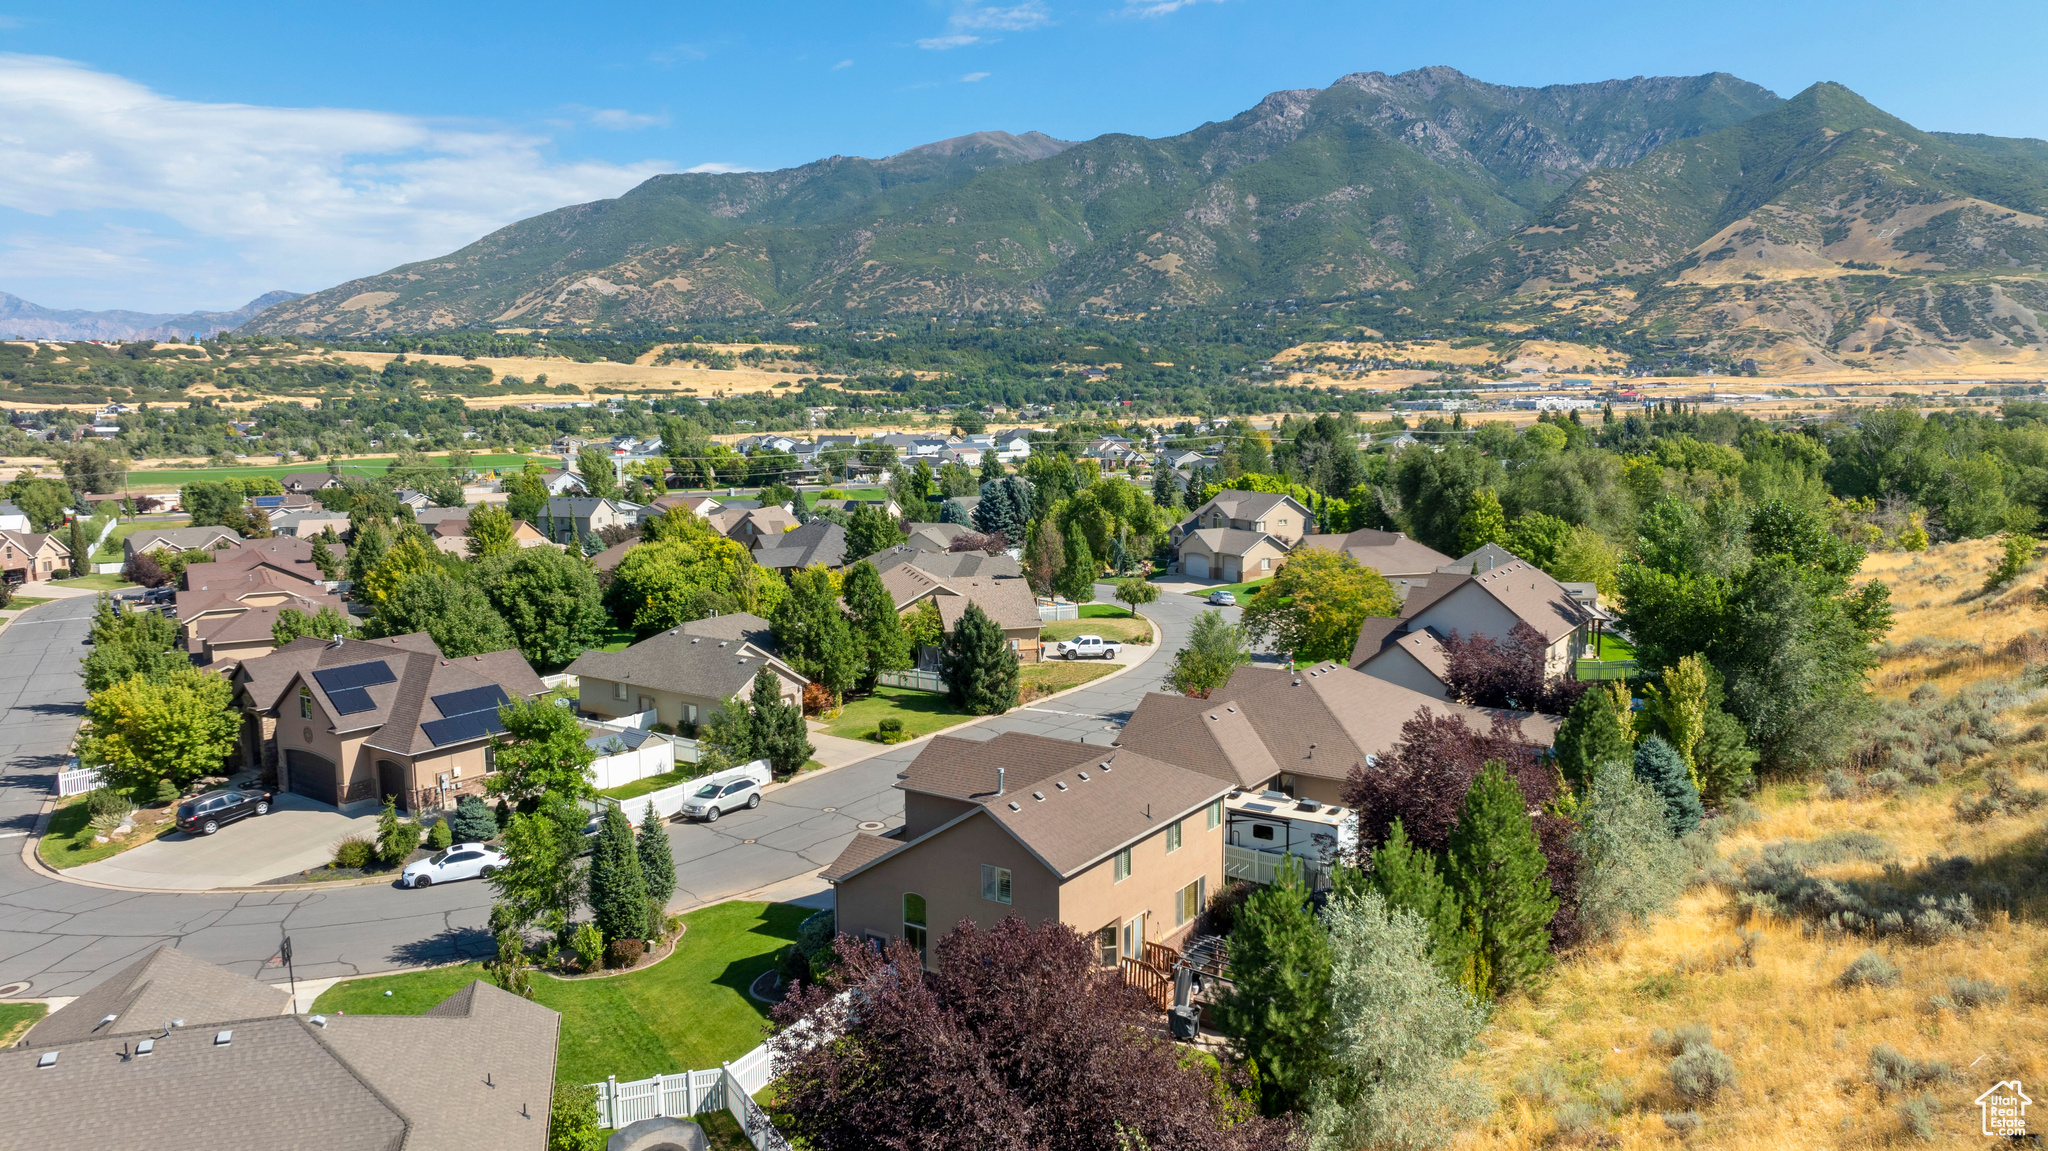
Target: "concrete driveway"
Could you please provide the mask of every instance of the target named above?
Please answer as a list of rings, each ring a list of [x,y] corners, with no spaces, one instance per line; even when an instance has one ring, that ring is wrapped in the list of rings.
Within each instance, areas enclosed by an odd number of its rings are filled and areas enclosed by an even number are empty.
[[[272,812],[262,817],[249,817],[221,828],[215,835],[195,837],[176,831],[118,855],[67,870],[66,877],[124,887],[198,891],[217,888],[253,886],[292,873],[324,865],[331,857],[333,843],[352,833],[375,839],[378,813],[350,817],[295,794],[277,795]]]

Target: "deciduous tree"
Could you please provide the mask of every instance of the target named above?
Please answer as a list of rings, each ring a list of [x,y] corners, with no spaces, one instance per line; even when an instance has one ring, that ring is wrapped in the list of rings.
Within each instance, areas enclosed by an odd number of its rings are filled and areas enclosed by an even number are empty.
[[[853,642],[857,651],[859,672],[854,688],[862,692],[872,692],[881,673],[909,668],[914,662],[911,641],[896,610],[893,597],[886,588],[873,564],[863,561],[846,568],[842,591]]]
[[[1159,598],[1160,591],[1157,585],[1151,583],[1142,577],[1134,577],[1116,581],[1114,598],[1127,604],[1132,617],[1136,617],[1135,606],[1153,603]]]
[[[472,560],[483,560],[520,550],[514,537],[515,521],[509,511],[487,504],[483,504],[470,510],[467,522],[467,551]],[[531,550],[554,550],[550,548],[536,548]]]
[[[506,730],[492,737],[496,770],[486,777],[486,791],[520,805],[529,804],[546,795],[574,802],[594,795],[594,782],[590,768],[596,757],[570,707],[561,706],[552,695],[529,700],[515,700],[500,707],[499,716]]]
[[[538,668],[562,667],[602,639],[610,625],[595,572],[586,562],[550,547],[534,547],[498,553],[476,565],[475,575],[494,612],[505,622],[514,645]]]
[[[846,530],[846,559],[851,562],[866,558],[905,542],[907,538],[894,519],[883,509],[869,505],[860,505],[852,510]]]
[[[1220,610],[1208,609],[1198,614],[1192,628],[1188,645],[1178,651],[1166,677],[1167,686],[1185,695],[1208,698],[1210,693],[1224,686],[1237,668],[1252,663],[1250,648],[1242,625],[1227,621]]]
[[[423,632],[431,636],[444,655],[453,658],[503,650],[515,646],[512,632],[477,586],[436,566],[411,575],[378,605],[365,630],[372,638]]]
[[[162,781],[181,788],[202,775],[217,772],[234,749],[240,728],[240,714],[231,708],[233,689],[226,679],[188,667],[153,677],[136,675],[89,695],[79,749],[81,762],[99,767],[103,782],[139,797],[153,796]]]
[[[1297,549],[1284,562],[1272,580],[1259,588],[1242,615],[1248,635],[1300,660],[1346,659],[1355,645],[1360,628],[1368,617],[1398,615],[1400,606],[1391,584],[1382,576],[1345,553],[1312,547]]]
[[[359,631],[350,618],[331,606],[324,606],[310,614],[297,609],[286,608],[279,612],[272,628],[273,643],[280,647],[304,636],[313,636],[325,639],[336,637],[355,638]]]
[[[1569,710],[1585,688],[1569,669],[1553,677],[1546,672],[1547,644],[1543,636],[1527,623],[1517,620],[1504,639],[1478,633],[1463,637],[1455,630],[1443,642],[1447,660],[1445,679],[1454,699],[1473,706],[1561,714]]]
[[[778,656],[805,678],[821,684],[837,698],[862,679],[862,653],[841,604],[832,571],[820,564],[791,573],[788,592],[773,614],[772,621]]]

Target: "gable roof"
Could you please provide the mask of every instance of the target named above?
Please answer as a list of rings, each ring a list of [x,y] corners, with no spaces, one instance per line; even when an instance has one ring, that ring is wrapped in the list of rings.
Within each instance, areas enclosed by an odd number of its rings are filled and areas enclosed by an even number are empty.
[[[1496,543],[1489,542],[1445,565],[1440,569],[1449,572],[1471,572],[1475,570],[1482,573],[1520,560],[1512,552]]]
[[[1412,584],[1402,614],[1404,619],[1413,619],[1470,586],[1487,595],[1542,635],[1547,643],[1555,643],[1597,616],[1550,576],[1523,560],[1516,561],[1476,575],[1466,573],[1441,573]]]
[[[1389,578],[1419,576],[1436,572],[1452,561],[1449,557],[1401,533],[1366,528],[1344,534],[1315,534],[1304,536],[1296,548],[1321,548],[1349,555],[1360,563]]]
[[[1259,520],[1283,503],[1289,505],[1306,519],[1312,513],[1286,493],[1266,493],[1235,490],[1224,490],[1195,510],[1191,517],[1197,517],[1213,508],[1233,519]]]
[[[1022,578],[1021,567],[1017,560],[1003,553],[991,554],[977,550],[933,553],[906,546],[896,546],[867,558],[880,572],[885,573],[899,566],[910,565],[941,581],[961,577],[985,578]]]
[[[567,673],[710,699],[722,699],[745,691],[764,664],[799,685],[809,682],[787,665],[742,640],[695,635],[680,626],[642,640],[619,652],[586,651],[566,668]]]
[[[243,660],[232,670],[233,679],[248,706],[261,713],[273,711],[283,699],[286,690],[302,671],[355,663],[389,652],[420,651],[440,658],[440,649],[426,632],[374,639],[348,640],[338,644],[327,638],[307,636],[299,638],[265,656]]]
[[[836,567],[844,564],[847,546],[845,529],[829,520],[815,519],[810,522],[764,542],[754,554],[755,562],[761,566],[780,569],[796,569],[818,564]]]
[[[1217,701],[1156,693],[1147,695],[1128,718],[1117,743],[1143,749],[1148,755],[1219,778],[1239,788],[1257,787],[1279,774],[1281,769],[1236,701]]]
[[[237,531],[219,526],[142,529],[130,534],[123,542],[124,551],[130,556],[162,548],[178,552],[189,550],[212,550],[215,544],[223,540],[238,544],[242,539]]]
[[[773,655],[776,649],[770,621],[753,613],[733,612],[704,618],[679,625],[681,631],[688,635],[712,639],[721,639],[748,643],[767,654]]]
[[[31,1027],[22,1040],[21,1045],[49,1045],[94,1037],[105,1038],[154,1032],[173,1019],[250,1018],[283,1014],[291,998],[289,991],[199,960],[168,945],[161,944]],[[111,1024],[102,1022],[109,1014],[115,1017]]]
[[[881,581],[899,612],[925,596],[934,597],[939,606],[944,627],[950,632],[970,603],[976,603],[998,626],[1008,629],[1038,628],[1042,626],[1035,599],[1026,582],[1021,579],[976,577],[941,579],[916,564],[899,563],[881,572]]]
[[[1189,541],[1195,542],[1211,554],[1239,556],[1245,555],[1262,541],[1270,542],[1275,548],[1284,553],[1287,549],[1285,545],[1267,533],[1236,528],[1202,528],[1188,533],[1181,542],[1184,548]]]
[[[905,525],[907,540],[905,546],[933,553],[946,553],[955,539],[974,530],[971,526],[962,524],[940,523],[909,523]]]

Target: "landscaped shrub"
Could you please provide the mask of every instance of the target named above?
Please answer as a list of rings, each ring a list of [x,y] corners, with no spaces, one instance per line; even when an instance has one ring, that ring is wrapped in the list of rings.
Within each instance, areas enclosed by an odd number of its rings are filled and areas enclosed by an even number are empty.
[[[1572,845],[1580,855],[1579,916],[1589,935],[1611,938],[1627,927],[1638,927],[1668,907],[1684,887],[1690,869],[1687,852],[1670,834],[1665,808],[1656,792],[1621,763],[1606,763],[1596,768],[1579,808],[1579,824],[1572,837]]]
[[[802,696],[802,706],[805,716],[815,716],[830,710],[838,704],[831,690],[821,683],[813,682],[805,686]]]
[[[177,786],[168,778],[158,780],[154,795],[154,803],[158,806],[167,806],[177,803],[181,793]]]
[[[604,956],[604,942],[602,933],[594,923],[586,922],[578,926],[571,939],[571,948],[577,956],[579,968],[586,973],[596,971]]]
[[[443,850],[451,846],[454,841],[452,831],[449,823],[446,818],[434,821],[428,834],[428,846],[435,851]]]
[[[1256,884],[1241,880],[1227,885],[1212,895],[1207,905],[1198,917],[1193,934],[1228,937],[1235,924],[1238,911],[1257,888]]]
[[[346,869],[362,869],[367,867],[376,859],[376,847],[368,838],[358,834],[352,834],[338,841],[333,847],[333,866]]]
[[[113,815],[124,819],[134,811],[134,806],[125,795],[111,788],[102,786],[93,789],[86,794],[86,806],[91,816]]]
[[[466,794],[459,799],[454,811],[446,818],[455,842],[485,842],[495,837],[499,827],[498,819],[480,797]]]
[[[1900,975],[1899,968],[1874,950],[1865,949],[1838,978],[1838,983],[1844,987],[1872,986],[1891,987],[1898,985]]]
[[[396,866],[405,862],[419,846],[422,832],[419,825],[403,820],[396,814],[394,798],[387,796],[380,816],[376,843],[378,858],[388,866]]]
[[[1880,1044],[1869,1052],[1868,1080],[1878,1089],[1880,1099],[1894,1093],[1902,1094],[1951,1077],[1951,1069],[1949,1063],[1933,1060],[1918,1062],[1901,1054],[1887,1044]]]
[[[889,745],[904,740],[902,720],[896,717],[886,717],[877,722],[877,737],[879,741]]]
[[[644,941],[631,938],[613,940],[606,952],[606,963],[613,968],[631,968],[639,962],[646,950]]]

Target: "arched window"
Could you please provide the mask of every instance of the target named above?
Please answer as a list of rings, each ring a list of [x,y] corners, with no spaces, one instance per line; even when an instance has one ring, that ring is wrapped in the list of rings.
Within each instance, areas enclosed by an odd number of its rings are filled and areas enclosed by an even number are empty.
[[[904,939],[918,950],[921,963],[926,959],[927,939],[927,914],[925,897],[914,893],[906,893],[903,898]]]

